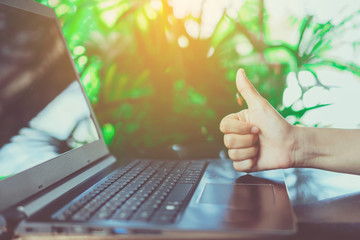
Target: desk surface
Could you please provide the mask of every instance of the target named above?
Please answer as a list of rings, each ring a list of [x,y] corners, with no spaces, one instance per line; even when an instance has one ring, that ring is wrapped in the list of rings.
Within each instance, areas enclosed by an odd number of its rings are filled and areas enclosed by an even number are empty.
[[[360,176],[330,172],[322,170],[310,169],[287,169],[285,172],[286,181],[290,198],[298,220],[298,233],[292,239],[360,239]],[[93,239],[115,239],[111,238],[82,236],[63,236],[55,239],[84,239],[88,240]],[[21,239],[49,239],[49,236],[29,236]],[[129,239],[144,239],[140,237]],[[180,235],[177,239],[181,239]]]
[[[344,239],[360,239],[360,175],[355,175],[338,173],[314,169],[285,169],[286,182],[292,204],[298,220],[298,233],[295,239],[338,239],[341,237]],[[312,238],[307,237],[312,236]]]

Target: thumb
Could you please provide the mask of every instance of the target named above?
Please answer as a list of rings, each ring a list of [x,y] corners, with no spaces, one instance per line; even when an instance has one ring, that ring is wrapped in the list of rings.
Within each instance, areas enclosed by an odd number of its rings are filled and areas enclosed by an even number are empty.
[[[244,71],[243,69],[239,69],[236,76],[236,82],[237,88],[240,93],[244,98],[249,108],[256,108],[261,105],[262,98],[261,96],[251,83],[246,76]]]

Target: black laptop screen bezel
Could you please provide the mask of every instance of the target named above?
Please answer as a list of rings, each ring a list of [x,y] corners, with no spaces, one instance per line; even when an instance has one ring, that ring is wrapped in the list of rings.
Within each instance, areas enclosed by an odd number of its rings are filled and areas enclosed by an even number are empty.
[[[0,0],[0,4],[4,4],[16,8],[47,17],[52,18],[55,22],[66,47],[69,59],[72,64],[76,76],[76,80],[80,85],[90,111],[90,115],[95,125],[99,138],[100,139],[93,142],[72,150],[29,169],[23,171],[0,181],[0,212],[12,206],[41,191],[77,171],[107,155],[109,155],[109,151],[105,143],[99,126],[89,100],[81,83],[80,78],[67,46],[54,10],[32,0]]]

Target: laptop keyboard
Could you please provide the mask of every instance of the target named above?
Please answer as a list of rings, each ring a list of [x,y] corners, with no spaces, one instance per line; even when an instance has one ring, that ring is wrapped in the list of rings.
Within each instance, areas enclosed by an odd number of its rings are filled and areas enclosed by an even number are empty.
[[[53,219],[63,221],[113,220],[124,221],[133,221],[150,222],[160,224],[166,224],[174,222],[179,211],[184,204],[187,196],[198,182],[202,175],[206,166],[205,161],[163,161],[135,160],[112,174],[103,181],[87,192],[83,194],[68,205],[53,215]]]

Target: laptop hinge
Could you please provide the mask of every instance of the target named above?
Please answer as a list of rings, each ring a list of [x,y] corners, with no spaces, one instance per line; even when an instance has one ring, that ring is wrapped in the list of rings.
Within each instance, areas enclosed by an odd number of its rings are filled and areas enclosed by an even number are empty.
[[[86,170],[75,176],[69,180],[58,186],[41,196],[23,205],[24,210],[25,214],[29,217],[44,207],[44,203],[49,203],[55,200],[70,190],[73,189],[83,183],[91,177],[95,175],[100,172],[105,170],[114,164],[116,161],[115,157],[109,156],[97,163],[92,166]]]
[[[23,207],[17,207],[17,208],[5,211],[4,215],[0,215],[0,240],[10,240],[14,238],[15,230],[21,221],[25,220],[27,217],[25,212],[24,211]]]

